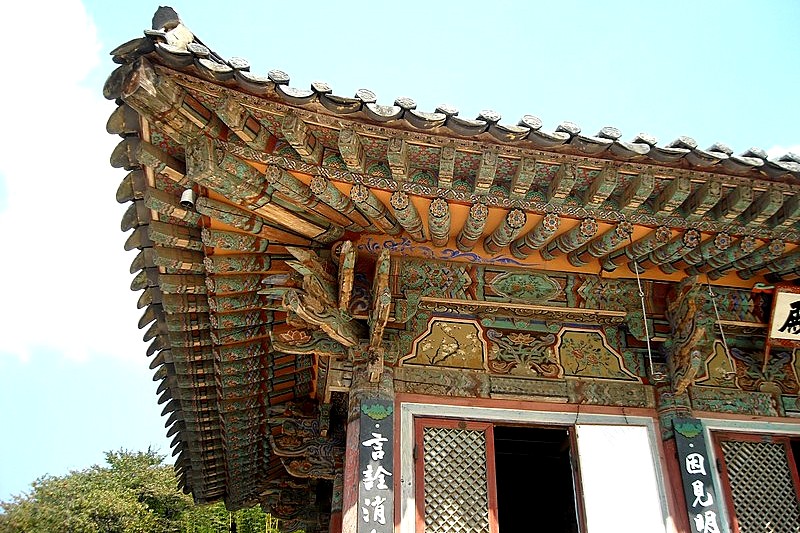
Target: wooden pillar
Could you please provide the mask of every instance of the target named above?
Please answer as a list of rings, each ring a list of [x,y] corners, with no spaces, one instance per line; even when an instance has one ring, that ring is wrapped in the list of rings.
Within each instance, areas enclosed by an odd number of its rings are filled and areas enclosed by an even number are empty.
[[[688,519],[687,509],[682,486],[681,467],[679,462],[672,421],[678,416],[686,417],[691,415],[690,401],[687,394],[674,394],[671,390],[671,385],[669,380],[656,384],[656,399],[663,450],[662,463],[664,474],[665,492],[669,514],[673,519],[674,528],[672,531],[679,533],[691,533],[691,529]]]
[[[361,484],[362,474],[359,462],[362,439],[360,432],[360,424],[362,405],[372,400],[383,400],[394,404],[393,373],[390,368],[384,368],[379,382],[370,384],[366,362],[354,364],[352,381],[349,394],[348,419],[346,431],[346,444],[344,465],[343,482],[341,533],[358,533],[363,510],[359,498],[359,488]],[[394,531],[394,501],[385,501],[386,531]],[[352,349],[354,360],[360,360],[364,358],[360,352],[367,347],[361,346]],[[386,479],[386,484],[394,487],[399,479],[399,473],[392,472],[392,477]],[[392,434],[388,438],[389,443],[395,441]]]

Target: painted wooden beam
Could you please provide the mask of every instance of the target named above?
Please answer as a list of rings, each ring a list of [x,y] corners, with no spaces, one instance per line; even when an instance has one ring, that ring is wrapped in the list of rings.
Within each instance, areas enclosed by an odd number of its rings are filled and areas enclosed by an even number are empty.
[[[429,204],[428,228],[431,239],[434,245],[442,247],[447,245],[450,237],[450,228],[451,224],[450,209],[448,202],[443,198],[436,198]]]
[[[638,266],[641,271],[652,266],[658,266],[681,257],[697,246],[701,238],[701,233],[693,229],[689,229],[684,232],[674,237],[666,244],[657,248],[648,254],[647,258],[638,262]],[[630,261],[629,268],[633,269],[636,265]]]
[[[344,194],[329,181],[325,178],[317,175],[312,177],[309,187],[311,191],[317,198],[348,218],[352,222],[346,228],[355,231],[365,231],[378,232],[378,229],[360,212],[356,208],[351,198]]]
[[[216,108],[217,114],[221,119],[235,135],[251,148],[260,151],[266,151],[276,142],[277,138],[265,127],[243,106],[234,98],[230,96],[220,100]]]
[[[530,254],[544,246],[548,241],[555,234],[559,227],[560,223],[560,219],[558,215],[554,213],[546,213],[536,226],[523,236],[512,242],[510,249],[514,256],[522,259],[527,258]]]
[[[202,250],[203,245],[201,237],[201,232],[199,229],[186,226],[182,226],[156,221],[151,221],[147,228],[147,234],[152,243],[163,246],[188,250]]]
[[[631,235],[633,230],[633,226],[630,222],[622,221],[614,227],[583,245],[569,253],[567,257],[568,261],[574,266],[582,266],[587,265],[590,257],[598,258],[604,256],[621,244],[627,242]]]
[[[224,196],[238,203],[253,208],[258,208],[271,202],[271,196],[268,189],[269,185],[263,173],[252,167],[245,161],[226,152],[216,150],[213,141],[202,135],[186,146],[186,172],[187,178]]]
[[[207,256],[204,260],[204,265],[209,274],[230,274],[240,272],[271,272],[274,267],[273,263],[278,261],[272,256],[266,256],[262,254],[249,254],[240,253],[236,254],[216,255]]]
[[[265,178],[274,188],[291,201],[295,205],[301,206],[320,215],[329,223],[346,227],[352,225],[352,221],[338,211],[318,199],[307,185],[288,172],[274,165],[268,165],[266,169]]]
[[[362,142],[358,134],[352,129],[346,128],[339,131],[338,142],[338,146],[340,154],[348,169],[353,172],[359,173],[363,173],[366,166],[366,158]]]
[[[739,185],[729,192],[711,211],[711,216],[716,220],[733,220],[746,210],[753,200],[753,192],[752,187],[744,185]]]
[[[707,261],[690,267],[687,271],[690,275],[694,275],[698,273],[706,273],[716,269],[724,267],[752,253],[756,248],[758,243],[754,237],[746,236],[739,239],[721,253],[709,257]]]
[[[743,279],[749,279],[757,275],[769,274],[778,279],[782,279],[784,275],[800,273],[800,250],[795,249],[789,253],[778,257],[764,264],[754,266],[739,272],[739,276]]]
[[[269,240],[250,234],[229,231],[204,228],[202,232],[202,244],[208,247],[220,250],[253,253],[265,253],[270,244]]]
[[[519,162],[512,180],[510,194],[510,200],[526,199],[525,198],[535,178],[535,173],[536,159],[529,157],[523,157]]]
[[[527,217],[524,211],[518,208],[513,208],[508,212],[499,226],[495,229],[493,233],[485,238],[483,245],[484,249],[488,252],[494,254],[498,253],[501,249],[510,244],[521,232],[527,221]]]
[[[398,235],[402,230],[402,228],[392,214],[388,212],[386,206],[363,184],[358,183],[352,186],[350,193],[350,197],[355,203],[358,208],[379,228],[384,232],[390,235]]]
[[[192,226],[197,226],[200,221],[200,214],[193,209],[181,205],[178,197],[171,193],[150,187],[148,187],[145,194],[144,201],[144,205],[148,208],[164,216],[180,220]]]
[[[660,267],[662,271],[668,274],[699,264],[720,253],[726,250],[730,247],[732,241],[730,235],[723,232],[707,239],[684,255],[682,258],[662,264]]]
[[[399,137],[390,137],[387,149],[387,161],[393,177],[397,181],[405,181],[408,177],[409,168],[407,152],[407,144],[405,140]]]
[[[784,195],[781,191],[774,189],[769,189],[761,194],[737,219],[741,224],[752,226],[757,226],[762,224],[775,214],[776,214],[783,204],[784,200]]]
[[[312,244],[311,240],[301,236],[283,227],[278,227],[272,224],[255,212],[232,205],[207,198],[202,197],[197,200],[196,209],[200,213],[241,230],[278,243],[308,246]]]
[[[463,252],[467,252],[472,250],[479,239],[482,233],[486,223],[488,214],[488,208],[483,203],[474,203],[470,208],[467,218],[463,226],[456,239],[456,244],[459,250]]]
[[[252,210],[269,220],[303,235],[322,242],[337,238],[344,232],[342,227],[327,220],[316,220],[303,206],[285,202],[280,205],[273,201],[273,189],[264,174],[252,167],[245,161],[229,153],[216,149],[213,140],[200,136],[186,147],[187,169],[187,178],[222,195],[234,203]],[[286,190],[287,185],[281,181],[283,174],[273,172],[271,178]]]
[[[391,257],[388,250],[383,249],[376,262],[372,291],[372,308],[368,322],[370,330],[369,348],[373,350],[380,348],[383,340],[384,332],[389,317],[392,300],[392,295],[389,286],[389,275],[391,268]]]
[[[550,183],[546,192],[546,202],[554,204],[561,204],[571,191],[576,181],[577,168],[574,164],[564,163],[559,168],[554,178]]]
[[[626,214],[631,213],[638,209],[641,204],[652,194],[655,186],[655,179],[653,175],[647,172],[643,172],[631,180],[625,189],[620,202],[620,209]]]
[[[390,206],[398,222],[406,231],[413,240],[417,242],[425,242],[427,239],[425,234],[423,222],[418,211],[410,199],[408,194],[402,191],[395,191],[390,198]]]
[[[784,227],[788,227],[797,222],[800,215],[800,195],[794,195],[784,200],[782,205],[775,214],[765,221],[765,225],[771,229],[775,229]]]
[[[454,174],[455,159],[456,153],[456,148],[451,145],[442,146],[439,164],[438,183],[437,182],[438,187],[447,189],[451,188]]]
[[[140,114],[155,124],[169,136],[181,144],[185,144],[192,139],[204,134],[217,137],[224,127],[219,117],[170,79],[158,75],[148,60],[141,58],[136,65],[126,76],[122,85],[121,96],[123,100]]]
[[[484,195],[488,194],[494,181],[497,168],[498,160],[497,152],[493,149],[489,149],[482,152],[478,170],[475,179],[474,190],[474,194],[479,195]]]
[[[596,219],[588,217],[581,220],[579,224],[557,237],[543,248],[540,252],[541,256],[546,260],[551,260],[562,253],[568,253],[578,248],[595,236],[598,228]]]
[[[348,313],[350,304],[354,282],[357,253],[356,249],[353,245],[352,241],[347,240],[342,243],[339,252],[339,259],[337,279],[338,281],[338,310]]]
[[[653,213],[658,214],[668,214],[674,211],[684,202],[691,192],[691,183],[688,177],[678,177],[671,180],[662,190],[653,203]]]
[[[204,262],[205,256],[202,252],[190,250],[182,250],[164,247],[152,247],[153,253],[152,264],[163,268],[165,272],[180,272],[205,273],[206,270]]]
[[[679,209],[680,214],[685,218],[690,221],[698,220],[717,204],[721,198],[722,192],[722,186],[718,180],[711,179],[706,181],[697,187],[682,204]]]
[[[600,260],[603,269],[607,271],[613,271],[619,266],[617,262],[623,255],[633,262],[645,256],[657,248],[667,243],[672,236],[670,228],[666,226],[659,226],[648,234],[620,249],[611,252]]]
[[[738,274],[752,268],[758,268],[762,265],[772,261],[784,253],[785,249],[785,244],[783,240],[776,239],[761,246],[750,254],[743,257],[724,267],[708,272],[708,276],[712,279],[718,279],[731,270],[736,270]]]
[[[597,176],[593,180],[584,195],[583,200],[586,207],[593,208],[600,207],[603,202],[609,197],[617,186],[618,178],[618,173],[615,167],[611,165],[606,165],[601,170]]]
[[[283,119],[281,123],[281,132],[289,143],[301,157],[306,162],[317,165],[321,163],[323,148],[322,143],[318,141],[314,134],[302,120],[293,113],[288,113]]]
[[[165,175],[182,187],[187,187],[191,185],[190,180],[186,176],[186,164],[183,162],[171,156],[166,152],[155,146],[142,140],[138,145],[135,154],[136,159],[142,164],[151,168],[155,174],[161,174]]]

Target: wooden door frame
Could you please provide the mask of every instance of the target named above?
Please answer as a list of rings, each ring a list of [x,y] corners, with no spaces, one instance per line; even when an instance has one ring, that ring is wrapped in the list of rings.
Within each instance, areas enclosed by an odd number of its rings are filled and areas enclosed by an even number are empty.
[[[711,440],[714,451],[722,491],[727,509],[727,520],[731,533],[741,533],[733,497],[727,462],[721,446],[723,441],[730,441],[764,443],[782,443],[792,479],[796,498],[800,506],[800,476],[791,445],[792,441],[800,440],[800,435],[759,433],[745,433],[733,431],[721,431],[713,430],[711,434]]]
[[[416,521],[416,533],[424,533],[425,529],[424,514],[425,499],[424,494],[425,486],[420,480],[424,480],[424,463],[423,436],[424,428],[429,427],[483,431],[485,436],[485,454],[486,466],[489,533],[499,533],[497,518],[497,496],[494,442],[494,423],[486,421],[471,421],[455,419],[428,417],[415,417],[414,423],[415,469],[414,474],[417,481],[415,485]]]

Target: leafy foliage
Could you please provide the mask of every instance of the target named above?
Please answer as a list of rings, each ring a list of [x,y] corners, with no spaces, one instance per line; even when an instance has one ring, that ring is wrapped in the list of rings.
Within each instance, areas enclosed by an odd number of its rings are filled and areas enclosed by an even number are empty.
[[[277,533],[277,521],[257,508],[228,512],[222,503],[195,507],[190,497],[178,491],[171,466],[163,464],[163,457],[153,451],[135,452],[122,450],[106,453],[106,466],[97,465],[59,477],[46,475],[33,482],[29,493],[16,496],[9,502],[0,502],[0,533],[46,533],[56,531],[68,531],[76,533],[147,533],[152,531],[183,533],[219,533],[233,531],[240,533]]]

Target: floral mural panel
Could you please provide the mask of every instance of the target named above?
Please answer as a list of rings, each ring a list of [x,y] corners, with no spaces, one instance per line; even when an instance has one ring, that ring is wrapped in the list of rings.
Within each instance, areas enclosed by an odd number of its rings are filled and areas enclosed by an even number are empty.
[[[414,341],[411,353],[401,361],[401,365],[419,365],[481,370],[486,369],[486,360],[487,347],[481,327],[477,322],[470,320],[432,318],[428,323],[427,330]]]
[[[622,355],[611,347],[600,330],[565,329],[560,332],[557,350],[560,361],[567,375],[640,382],[642,380],[625,366]]]
[[[519,377],[540,378],[561,378],[564,374],[564,369],[559,363],[555,349],[556,337],[552,332],[524,332],[494,328],[489,328],[486,333],[490,343],[489,356],[489,368],[491,372]]]

